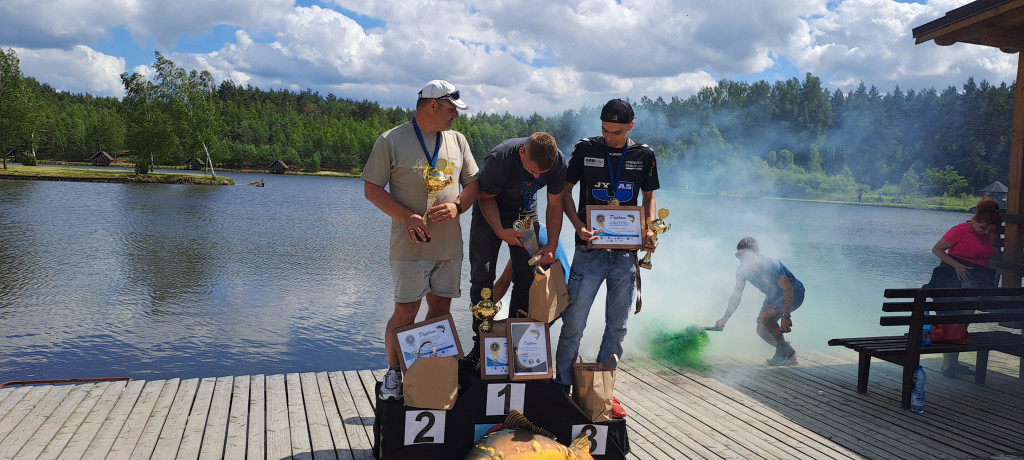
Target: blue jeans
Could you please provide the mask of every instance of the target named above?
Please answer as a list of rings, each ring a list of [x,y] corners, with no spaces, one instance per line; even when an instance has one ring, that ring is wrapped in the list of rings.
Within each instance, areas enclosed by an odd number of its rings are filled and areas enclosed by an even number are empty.
[[[562,326],[556,350],[556,384],[571,385],[573,380],[572,363],[578,352],[580,343],[593,302],[602,283],[606,283],[605,327],[597,359],[598,363],[605,363],[612,354],[622,357],[622,342],[626,334],[626,323],[631,310],[635,288],[637,254],[633,251],[623,250],[589,249],[580,244],[576,249],[571,265],[568,292],[572,301],[562,315]]]

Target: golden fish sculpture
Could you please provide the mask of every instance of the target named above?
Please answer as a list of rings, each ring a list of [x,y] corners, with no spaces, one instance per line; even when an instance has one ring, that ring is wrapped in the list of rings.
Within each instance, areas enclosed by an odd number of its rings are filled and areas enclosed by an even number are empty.
[[[486,434],[476,443],[465,458],[469,460],[517,460],[521,459],[542,460],[591,460],[589,438],[582,432],[568,447],[557,442],[554,435],[545,429],[537,427],[530,422],[517,410],[511,410],[501,428]]]

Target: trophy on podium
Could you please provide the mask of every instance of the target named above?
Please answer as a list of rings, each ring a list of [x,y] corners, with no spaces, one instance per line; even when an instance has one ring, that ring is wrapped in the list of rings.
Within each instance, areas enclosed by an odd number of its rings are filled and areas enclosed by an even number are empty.
[[[490,319],[491,321],[501,308],[500,301],[496,304],[490,300],[491,292],[491,288],[483,288],[481,291],[481,300],[475,304],[471,304],[470,309],[475,318],[481,321],[479,329],[482,332],[490,332],[491,328]]]
[[[654,234],[652,240],[657,241],[659,235],[667,231],[671,228],[671,224],[665,222],[664,219],[670,215],[668,208],[661,208],[658,212],[658,218],[651,220],[648,227]],[[648,252],[639,263],[639,266],[646,269],[652,269],[651,258],[651,252]]]
[[[452,178],[447,176],[444,171],[447,164],[443,159],[438,161],[438,168],[433,168],[424,166],[423,170],[424,190],[428,196],[426,209],[422,216],[422,221],[425,225],[428,219],[427,214],[435,199],[437,193],[454,182]]]

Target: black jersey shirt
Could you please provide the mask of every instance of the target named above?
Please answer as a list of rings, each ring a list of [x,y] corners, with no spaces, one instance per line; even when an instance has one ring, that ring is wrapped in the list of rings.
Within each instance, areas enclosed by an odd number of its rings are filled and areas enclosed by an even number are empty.
[[[524,193],[530,191],[536,182],[536,191],[533,195],[530,208],[525,212],[536,219],[536,193],[546,186],[548,194],[558,194],[563,192],[566,173],[566,162],[560,149],[554,164],[548,171],[540,174],[539,178],[535,178],[524,169],[518,150],[526,144],[527,138],[513,138],[503,142],[493,149],[485,158],[479,174],[478,182],[481,194],[494,195],[500,216],[517,218],[524,205]],[[480,213],[479,206],[475,206],[474,213]]]
[[[621,174],[615,196],[623,206],[637,206],[642,192],[654,191],[660,187],[654,150],[645,144],[638,144],[628,138],[624,156],[623,149],[607,149],[605,139],[599,136],[581,140],[577,143],[571,156],[565,178],[567,182],[578,185],[579,189],[577,214],[586,223],[586,205],[608,205],[612,171],[619,172],[619,161],[625,161],[621,169]],[[576,245],[585,244],[576,234]]]

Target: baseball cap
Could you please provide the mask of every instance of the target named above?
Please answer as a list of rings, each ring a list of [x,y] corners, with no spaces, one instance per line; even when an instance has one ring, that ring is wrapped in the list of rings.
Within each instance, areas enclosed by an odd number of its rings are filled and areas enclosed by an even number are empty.
[[[459,109],[464,110],[468,109],[468,105],[460,99],[460,94],[453,84],[443,80],[432,80],[425,85],[419,92],[419,99],[443,99],[447,100],[453,104]]]
[[[629,103],[621,99],[612,99],[602,108],[600,119],[605,122],[622,123],[629,123],[633,121],[634,117],[634,112]]]

